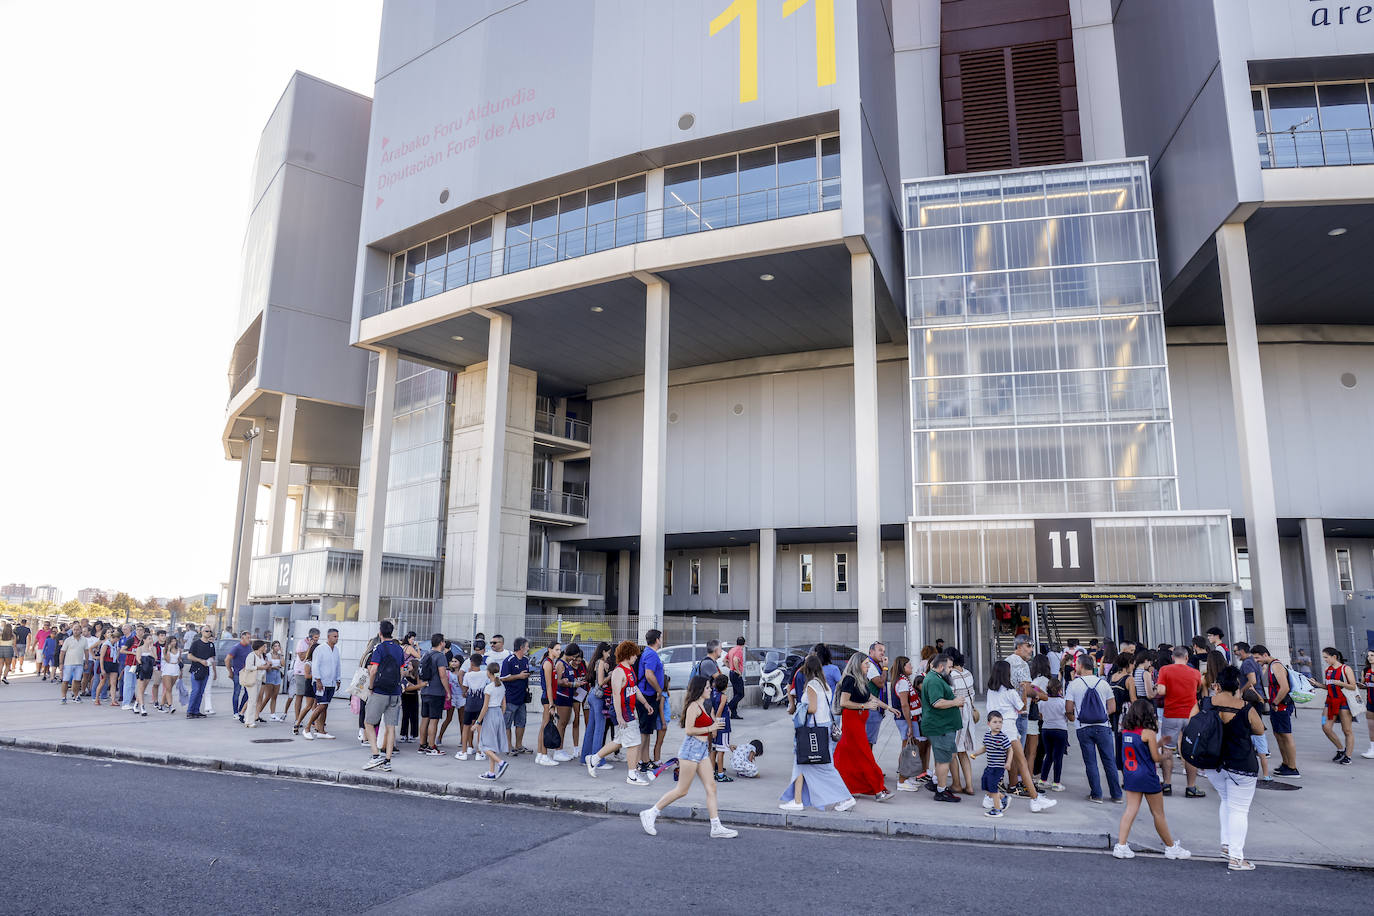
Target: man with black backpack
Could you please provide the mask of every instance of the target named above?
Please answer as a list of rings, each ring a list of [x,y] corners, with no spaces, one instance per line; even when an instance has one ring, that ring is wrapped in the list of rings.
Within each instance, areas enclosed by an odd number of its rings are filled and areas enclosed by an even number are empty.
[[[1099,804],[1103,802],[1101,782],[1096,757],[1100,756],[1111,798],[1114,803],[1123,803],[1123,794],[1116,766],[1116,753],[1114,737],[1110,725],[1110,716],[1116,709],[1114,694],[1106,678],[1094,674],[1095,662],[1091,653],[1082,652],[1076,660],[1077,675],[1068,687],[1065,708],[1066,719],[1076,724],[1076,732],[1090,787],[1089,801]]]
[[[380,641],[369,658],[369,695],[366,703],[364,719],[367,738],[372,750],[372,757],[363,768],[369,770],[380,767],[385,771],[391,771],[396,728],[399,724],[402,690],[402,672],[405,662],[405,652],[393,637],[394,625],[390,620],[382,620],[379,625]],[[378,726],[384,726],[383,738],[379,745],[377,730]]]

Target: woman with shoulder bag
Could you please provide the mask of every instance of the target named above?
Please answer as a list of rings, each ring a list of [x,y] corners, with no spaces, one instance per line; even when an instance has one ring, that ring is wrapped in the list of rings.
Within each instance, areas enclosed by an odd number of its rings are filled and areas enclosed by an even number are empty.
[[[707,677],[697,676],[690,679],[683,707],[681,723],[686,734],[678,754],[679,777],[676,786],[664,795],[651,807],[640,812],[641,825],[647,834],[656,836],[656,820],[662,810],[674,802],[686,796],[694,779],[699,777],[705,791],[712,838],[734,838],[738,831],[722,826],[719,816],[716,784],[710,759],[710,745],[715,734],[724,724],[722,720],[712,716],[707,707]]]
[[[780,809],[787,811],[801,811],[808,807],[823,810],[828,807],[835,811],[846,811],[855,807],[855,800],[832,762],[809,764],[796,763],[794,754],[792,780],[780,797]],[[832,724],[832,698],[819,657],[813,653],[805,659],[802,669],[804,686],[802,695],[798,700],[798,714],[801,724],[827,728]]]
[[[1252,737],[1265,735],[1265,726],[1257,711],[1241,695],[1240,670],[1228,665],[1217,676],[1214,696],[1202,698],[1192,709],[1190,718],[1205,710],[1215,709],[1223,725],[1221,763],[1219,769],[1203,771],[1221,798],[1219,813],[1221,849],[1228,858],[1228,869],[1238,871],[1254,870],[1254,864],[1244,859],[1244,845],[1248,830],[1248,812],[1256,789],[1259,764]]]
[[[239,715],[240,722],[248,718],[244,725],[249,728],[256,728],[259,723],[265,721],[256,715],[258,710],[257,698],[261,686],[262,674],[267,667],[265,652],[267,645],[265,641],[258,639],[251,642],[251,650],[245,661],[244,667],[239,676],[239,685],[247,690],[247,699]]]
[[[358,716],[358,736],[360,744],[368,745],[364,724],[366,702],[371,692],[368,684],[370,677],[368,669],[368,661],[381,639],[375,635],[367,643],[358,661],[358,665],[351,679],[348,691],[351,697],[350,707]]]
[[[856,651],[847,665],[837,695],[837,704],[841,712],[841,735],[834,753],[835,767],[851,793],[872,794],[877,801],[886,801],[892,794],[886,789],[884,773],[877,764],[867,737],[866,725],[870,710],[891,708],[869,692],[869,682],[864,670],[869,656]]]
[[[594,756],[604,744],[606,725],[605,709],[603,696],[610,673],[612,652],[613,648],[609,642],[601,642],[596,647],[589,666],[588,677],[586,724],[580,759],[584,760],[589,756]],[[602,761],[600,765],[605,768],[611,768],[610,764]]]
[[[1324,683],[1327,692],[1322,727],[1324,734],[1338,748],[1332,762],[1343,765],[1351,763],[1350,753],[1353,749],[1353,721],[1357,713],[1351,700],[1359,700],[1358,686],[1352,667],[1346,664],[1343,655],[1334,646],[1321,649],[1324,666]],[[1343,733],[1344,745],[1336,736],[1334,726],[1339,725]]]

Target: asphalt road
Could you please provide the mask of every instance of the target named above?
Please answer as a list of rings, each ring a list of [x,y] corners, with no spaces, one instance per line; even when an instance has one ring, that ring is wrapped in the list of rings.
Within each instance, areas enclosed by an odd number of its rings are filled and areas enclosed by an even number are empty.
[[[710,840],[705,825],[661,821],[657,838],[644,836],[637,820],[459,801],[325,785],[38,754],[0,749],[0,782],[10,803],[0,807],[0,873],[5,876],[0,913],[47,914],[101,911],[125,914],[212,913],[438,913],[509,912],[512,896],[592,913],[596,902],[642,901],[658,914],[722,911],[793,915],[820,900],[869,913],[1026,911],[1033,889],[1100,900],[1191,899],[1228,907],[1247,899],[1273,911],[1361,912],[1374,892],[1374,873],[1273,866],[1245,874],[1229,873],[1219,861],[1171,862],[1145,855],[1124,863],[1101,853],[994,847],[751,828],[733,840]],[[852,907],[841,903],[852,888]]]

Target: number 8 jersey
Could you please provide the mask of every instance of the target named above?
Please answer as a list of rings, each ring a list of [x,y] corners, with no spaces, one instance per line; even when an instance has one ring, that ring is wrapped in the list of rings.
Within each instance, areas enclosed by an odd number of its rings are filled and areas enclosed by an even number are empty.
[[[1157,770],[1148,742],[1144,739],[1140,730],[1122,730],[1123,789],[1127,791],[1153,794],[1162,792],[1162,787]]]

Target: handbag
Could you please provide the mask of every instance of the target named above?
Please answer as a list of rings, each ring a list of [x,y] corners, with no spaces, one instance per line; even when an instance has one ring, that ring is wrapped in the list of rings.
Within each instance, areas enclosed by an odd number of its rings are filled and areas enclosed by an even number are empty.
[[[1351,712],[1352,718],[1357,718],[1367,713],[1363,689],[1342,688],[1342,692],[1346,700]]]
[[[259,674],[257,668],[244,667],[239,674],[239,683],[241,687],[249,687],[256,686],[259,681]]]
[[[547,750],[553,750],[560,749],[563,743],[562,738],[554,721],[552,719],[544,726],[543,733],[543,742]]]
[[[822,765],[831,763],[830,730],[823,726],[816,726],[814,715],[806,715],[804,724],[795,728],[795,762],[800,765]]]
[[[900,750],[897,769],[899,780],[904,780],[917,777],[924,772],[918,747],[914,741],[903,742]]]

